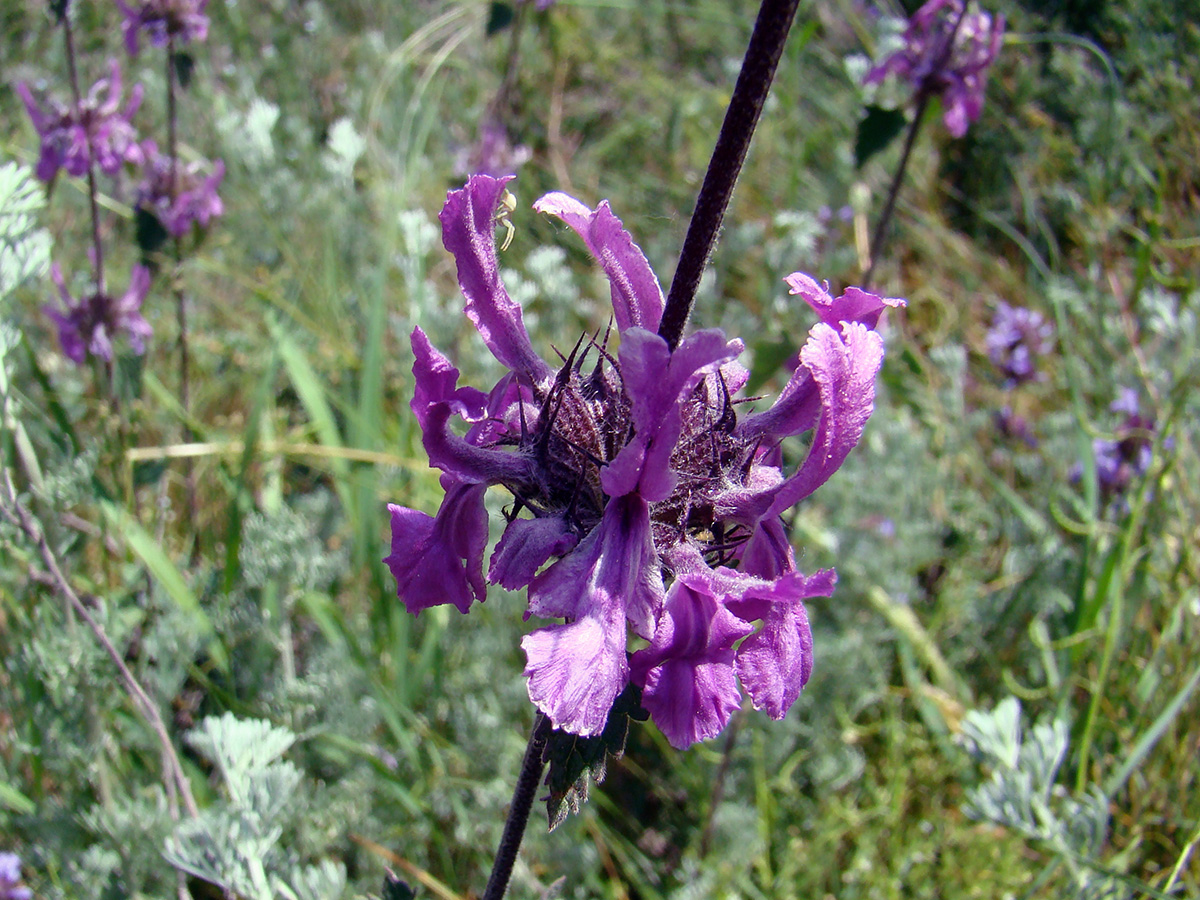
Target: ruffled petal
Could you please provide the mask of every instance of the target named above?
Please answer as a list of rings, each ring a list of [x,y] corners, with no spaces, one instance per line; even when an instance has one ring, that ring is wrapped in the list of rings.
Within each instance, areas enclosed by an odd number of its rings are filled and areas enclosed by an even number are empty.
[[[540,567],[553,556],[560,556],[572,549],[579,539],[569,529],[561,516],[546,516],[532,519],[513,519],[508,525],[491,558],[487,580],[511,591],[528,586]]]
[[[618,611],[598,610],[571,623],[538,629],[522,638],[521,644],[527,655],[526,677],[530,699],[559,729],[582,736],[597,734],[602,730],[615,700],[628,682],[628,665],[625,652],[626,634],[624,619]]]
[[[532,477],[531,462],[519,452],[479,447],[449,431],[449,420],[453,414],[475,423],[485,418],[489,397],[476,389],[457,386],[459,372],[446,357],[434,348],[420,327],[412,332],[414,359],[414,394],[410,404],[422,429],[423,443],[431,465],[463,481],[472,482],[518,484],[527,483]]]
[[[473,599],[484,601],[487,592],[482,577],[482,560],[487,540],[487,519],[483,499],[486,485],[450,483],[436,518],[416,510],[389,504],[392,532],[391,554],[384,560],[397,582],[397,594],[413,615],[433,606],[450,603],[466,614]]]
[[[607,201],[603,201],[592,211],[579,201],[561,192],[551,192],[534,203],[534,210],[559,217],[580,236],[609,279],[611,286],[614,317],[619,331],[623,333],[631,327],[639,327],[655,333],[658,329],[664,305],[664,297],[659,283],[644,254],[612,211]]]
[[[439,217],[443,228],[443,245],[456,259],[459,283],[466,299],[465,311],[496,358],[507,367],[528,377],[537,384],[553,378],[553,370],[534,350],[524,325],[521,308],[508,294],[501,280],[495,245],[495,216],[501,196],[511,176],[497,179],[486,175],[473,175],[462,189],[448,193],[446,203]]]
[[[632,680],[643,687],[642,704],[673,746],[681,750],[698,741],[714,737],[723,729],[742,701],[734,670],[734,644],[753,631],[753,626],[732,615],[713,593],[714,579],[706,571],[678,577],[668,593],[659,622],[650,646],[634,654],[630,663]]]
[[[859,440],[874,407],[875,379],[883,361],[883,344],[880,336],[859,323],[843,323],[841,336],[829,325],[823,323],[813,327],[808,343],[801,349],[801,364],[811,372],[820,392],[821,412],[806,459],[797,472],[785,481],[776,494],[767,516],[778,515],[809,495],[821,485],[836,471]]]
[[[600,610],[619,609],[639,636],[650,638],[662,608],[664,590],[658,557],[653,542],[648,505],[639,495],[631,495],[610,500],[599,523],[571,552],[533,579],[529,588],[529,614],[545,617],[607,617]]]
[[[887,307],[906,307],[906,301],[898,298],[885,298],[857,287],[849,287],[836,299],[829,294],[827,284],[823,287],[805,273],[795,272],[784,279],[790,289],[789,293],[801,296],[818,315],[824,323],[835,326],[842,322],[858,322],[873,330]]]
[[[656,502],[669,496],[678,478],[669,468],[669,460],[682,430],[681,405],[705,376],[740,353],[742,346],[739,340],[727,341],[720,330],[712,329],[689,335],[672,354],[663,338],[644,329],[632,328],[623,335],[620,349],[621,375],[625,390],[631,399],[635,436],[601,472],[601,484],[609,496],[622,496],[636,490],[648,501]]]
[[[766,711],[772,718],[782,719],[799,696],[811,673],[813,661],[812,636],[803,600],[810,597],[831,595],[837,576],[832,570],[822,570],[809,578],[796,571],[780,577],[767,591],[749,590],[742,600],[730,604],[730,609],[742,619],[760,618],[764,621],[760,630],[746,638],[737,649],[735,666],[738,677],[757,709]]]

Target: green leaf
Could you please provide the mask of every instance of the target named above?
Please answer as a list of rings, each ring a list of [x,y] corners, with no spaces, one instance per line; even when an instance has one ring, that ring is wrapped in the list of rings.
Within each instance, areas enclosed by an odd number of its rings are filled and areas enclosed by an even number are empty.
[[[30,815],[35,811],[36,807],[35,803],[18,790],[5,782],[0,782],[0,805],[20,815]]]
[[[860,168],[873,156],[886,148],[904,127],[907,121],[901,110],[889,110],[874,106],[867,107],[866,116],[858,122],[854,151],[856,167]]]
[[[215,663],[224,671],[230,670],[228,657],[216,634],[213,625],[181,572],[151,535],[123,509],[105,501],[102,506],[105,517],[121,534],[126,544],[142,562],[153,577],[180,609],[190,616],[201,633],[211,639],[207,648]]]
[[[546,801],[549,827],[551,831],[563,822],[569,813],[576,813],[587,800],[589,777],[598,784],[604,780],[609,759],[619,760],[624,752],[630,719],[645,721],[649,716],[640,704],[641,689],[630,683],[618,697],[609,713],[605,727],[598,736],[580,737],[555,729],[551,733],[544,753],[550,767],[545,782],[550,792]]]

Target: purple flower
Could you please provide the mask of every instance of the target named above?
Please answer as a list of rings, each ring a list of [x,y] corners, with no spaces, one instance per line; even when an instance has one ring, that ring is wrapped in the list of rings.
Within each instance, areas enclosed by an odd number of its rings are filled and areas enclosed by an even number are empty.
[[[193,41],[202,42],[207,38],[209,19],[203,14],[209,0],[142,0],[131,6],[123,0],[115,0],[123,15],[122,29],[127,50],[130,55],[136,56],[140,50],[138,35],[141,30],[146,32],[153,46],[166,47],[170,41],[177,45]]]
[[[21,860],[15,853],[0,852],[0,900],[32,900],[32,891],[27,887],[20,885],[21,880]]]
[[[142,100],[142,86],[135,83],[125,108],[121,109],[122,80],[118,63],[114,59],[110,63],[111,77],[95,82],[78,109],[50,99],[45,108],[36,100],[26,83],[20,82],[15,86],[41,139],[41,151],[36,173],[39,180],[49,183],[61,167],[75,178],[87,173],[90,159],[106,174],[114,175],[124,163],[140,164],[144,157],[131,121]]]
[[[146,161],[143,180],[138,187],[136,205],[153,214],[171,235],[178,237],[187,233],[194,224],[204,228],[213,217],[222,215],[224,208],[217,191],[225,172],[223,161],[219,159],[210,165],[204,162],[183,163],[176,160],[172,176],[172,160],[169,155],[160,153],[155,142],[149,139],[142,145]],[[205,169],[211,169],[211,174],[205,175]]]
[[[522,144],[514,145],[505,126],[494,118],[488,118],[481,124],[478,142],[474,146],[458,155],[456,166],[458,172],[465,175],[484,174],[496,177],[513,174],[532,157],[529,147]]]
[[[1093,451],[1096,463],[1097,477],[1102,492],[1107,499],[1124,494],[1134,479],[1142,476],[1148,471],[1152,460],[1152,447],[1156,426],[1153,418],[1141,415],[1137,391],[1131,388],[1122,388],[1118,397],[1109,407],[1111,412],[1125,415],[1116,430],[1116,438],[1096,438],[1093,442]]]
[[[89,354],[110,361],[113,354],[112,342],[118,332],[125,332],[134,351],[139,354],[144,353],[145,341],[152,335],[152,328],[139,312],[147,293],[151,279],[149,270],[139,265],[134,266],[127,292],[119,299],[98,291],[74,300],[68,292],[59,266],[55,262],[51,268],[51,274],[65,309],[61,311],[51,306],[44,307],[44,312],[55,322],[64,354],[77,364],[82,365]]]
[[[1036,369],[1037,358],[1048,354],[1053,348],[1054,327],[1041,313],[1020,307],[1014,307],[1002,302],[997,307],[985,340],[989,358],[1004,376],[1009,387],[1025,382],[1042,378]]]
[[[879,83],[891,74],[909,82],[917,96],[940,96],[944,106],[944,123],[954,137],[965,136],[969,123],[977,120],[981,114],[987,73],[998,53],[1006,24],[1003,16],[993,17],[985,12],[966,13],[962,0],[928,0],[911,18],[904,34],[905,45],[869,71],[865,83]]]
[[[459,371],[416,328],[412,334],[415,385],[412,403],[431,465],[441,470],[447,498],[435,517],[393,505],[393,552],[388,558],[402,602],[413,612],[444,602],[467,612],[473,599],[483,600],[482,556],[488,533],[482,495],[487,485],[503,485],[515,498],[486,577],[508,589],[528,588],[528,616],[564,621],[539,627],[522,639],[530,698],[560,730],[583,736],[601,732],[614,701],[630,681],[642,688],[645,707],[672,743],[681,748],[720,733],[745,691],[757,707],[780,719],[797,699],[812,669],[812,640],[803,600],[832,593],[832,569],[806,577],[797,570],[781,514],[829,478],[857,442],[873,407],[874,381],[882,360],[882,338],[873,330],[884,308],[904,304],[853,288],[836,298],[810,277],[796,272],[787,281],[819,316],[790,381],[774,406],[743,416],[736,396],[749,374],[736,360],[743,346],[715,329],[693,333],[672,352],[656,332],[665,304],[660,286],[644,255],[605,201],[593,210],[560,192],[541,197],[534,208],[559,218],[580,236],[611,282],[613,319],[607,334],[583,335],[555,366],[538,355],[498,274],[494,218],[509,179],[478,175],[449,195],[441,216],[444,246],[454,255],[468,315],[493,355],[510,370],[488,393],[458,384]],[[811,431],[808,454],[795,473],[782,471],[782,440]],[[631,657],[627,648],[630,631],[649,643]],[[614,327],[620,344],[609,349]]]

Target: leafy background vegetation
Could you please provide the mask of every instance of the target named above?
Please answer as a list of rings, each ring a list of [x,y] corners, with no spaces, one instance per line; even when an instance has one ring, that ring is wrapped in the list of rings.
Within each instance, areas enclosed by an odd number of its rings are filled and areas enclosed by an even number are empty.
[[[517,49],[497,7],[478,2],[212,0],[212,28],[180,110],[189,150],[225,159],[224,215],[184,260],[194,378],[189,411],[179,403],[173,305],[161,279],[144,309],[156,332],[148,355],[117,360],[118,406],[98,372],[66,362],[45,316],[47,255],[81,266],[88,234],[86,186],[61,177],[46,202],[29,176],[37,139],[14,92],[1,90],[3,461],[80,597],[167,719],[201,815],[178,814],[155,738],[93,634],[48,579],[41,551],[10,521],[0,527],[0,849],[20,853],[36,897],[169,897],[185,882],[195,894],[318,898],[378,895],[388,866],[431,898],[469,897],[483,885],[532,716],[520,672],[521,598],[498,591],[466,618],[445,606],[409,618],[385,570],[387,500],[433,511],[440,495],[406,406],[412,386],[406,334],[418,323],[480,384],[491,365],[472,336],[435,218],[510,64],[511,136],[532,153],[520,170],[506,278],[542,351],[604,322],[608,291],[579,246],[527,205],[548,189],[611,203],[667,282],[753,20],[745,2],[563,0],[546,12],[524,11]],[[1200,239],[1200,31],[1181,2],[1112,0],[1097,4],[996,3],[1010,23],[981,120],[955,141],[932,109],[918,142],[877,286],[910,304],[890,321],[879,402],[863,442],[836,477],[797,512],[794,533],[801,568],[839,567],[836,596],[811,603],[818,666],[800,702],[782,724],[744,710],[728,738],[680,754],[644,725],[587,806],[551,835],[531,828],[515,878],[513,896],[676,898],[1195,896],[1199,891],[1200,475],[1197,448]],[[747,337],[758,383],[772,383],[812,323],[788,298],[781,277],[799,268],[838,285],[855,283],[899,150],[898,141],[857,169],[853,149],[865,103],[894,106],[903,98],[859,86],[903,10],[818,0],[802,7],[692,322]],[[986,355],[985,336],[999,302],[1041,311],[1057,329],[1039,380],[1010,388]],[[2,40],[8,78],[63,85],[60,36],[38,4],[4,4]],[[1099,488],[1092,446],[1122,424],[1109,405],[1131,387],[1154,425],[1149,466],[1117,496]],[[113,5],[81,1],[76,25],[84,71],[95,78],[122,48]],[[128,183],[101,182],[112,265],[137,259]],[[146,52],[126,67],[148,90],[139,122],[163,122],[161,57]],[[1028,423],[1034,442],[997,428],[1005,406]]]

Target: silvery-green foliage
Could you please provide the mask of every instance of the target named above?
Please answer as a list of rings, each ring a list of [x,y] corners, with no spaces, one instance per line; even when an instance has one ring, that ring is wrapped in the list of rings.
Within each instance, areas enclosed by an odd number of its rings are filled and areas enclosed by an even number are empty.
[[[1120,887],[1087,867],[1087,861],[1096,859],[1105,842],[1108,825],[1108,800],[1094,784],[1085,793],[1076,796],[1057,783],[1057,776],[1069,748],[1069,730],[1066,721],[1057,718],[1025,728],[1018,699],[1010,696],[1001,701],[990,713],[975,709],[967,713],[962,722],[962,742],[982,765],[992,770],[988,780],[968,792],[962,809],[968,817],[1012,829],[1064,856],[1079,897],[1107,897],[1120,895]]]
[[[294,733],[262,720],[240,720],[230,713],[205,719],[186,737],[189,744],[214,764],[221,777],[225,798],[195,818],[181,823],[166,843],[164,854],[174,867],[253,900],[283,897],[289,900],[335,900],[344,892],[346,871],[340,864],[323,860],[318,866],[302,866],[279,847],[290,803],[295,799],[304,776],[291,762],[280,758],[296,741]]]
[[[245,519],[241,561],[245,583],[253,589],[275,584],[299,591],[321,590],[327,588],[346,567],[345,553],[327,553],[317,533],[315,518],[285,506],[272,514],[253,513]]]
[[[28,167],[11,162],[0,165],[0,301],[4,300],[16,287],[27,280],[45,274],[49,264],[51,241],[49,233],[37,224],[37,215],[45,204],[44,193]]]
[[[346,185],[352,183],[355,165],[366,148],[366,141],[358,132],[349,118],[340,118],[330,126],[326,150],[322,157],[322,162],[331,175]]]
[[[278,106],[260,97],[254,96],[244,109],[229,108],[221,109],[224,105],[219,94],[216,99],[218,106],[217,126],[225,143],[227,151],[252,171],[266,170],[275,160],[274,129],[280,117],[280,110]]]

